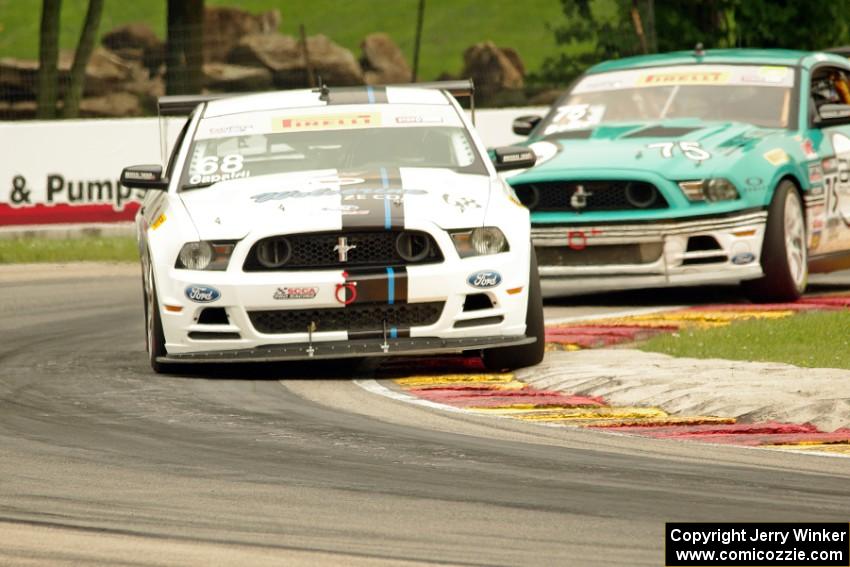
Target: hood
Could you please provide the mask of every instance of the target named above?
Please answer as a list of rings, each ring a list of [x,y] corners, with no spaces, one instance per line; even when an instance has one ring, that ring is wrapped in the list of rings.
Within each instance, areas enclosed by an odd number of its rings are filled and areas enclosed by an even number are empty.
[[[707,177],[737,161],[744,155],[755,150],[760,143],[768,138],[781,135],[784,130],[759,128],[752,125],[734,122],[705,122],[697,120],[677,120],[646,123],[602,125],[594,129],[572,131],[549,135],[532,143],[532,147],[554,143],[558,151],[553,157],[523,174],[510,179],[512,183],[548,177],[552,174],[566,170],[580,170],[584,172],[597,168],[606,172],[613,169],[648,171],[675,180]]]
[[[240,239],[253,232],[258,237],[275,234],[350,229],[387,228],[402,228],[406,225],[432,223],[444,229],[471,227],[483,225],[489,198],[491,180],[486,175],[462,174],[446,169],[424,168],[386,169],[374,171],[341,172],[337,170],[322,170],[237,179],[220,182],[209,187],[180,193],[180,197],[203,240]]]

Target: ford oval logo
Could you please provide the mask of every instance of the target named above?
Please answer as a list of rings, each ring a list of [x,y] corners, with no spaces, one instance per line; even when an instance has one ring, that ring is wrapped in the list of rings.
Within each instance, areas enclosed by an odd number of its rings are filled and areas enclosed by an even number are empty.
[[[195,285],[186,287],[185,292],[187,297],[194,302],[203,303],[213,302],[219,299],[221,294],[218,290],[212,287]]]
[[[742,265],[746,264],[751,263],[755,260],[755,255],[749,252],[743,252],[745,253],[740,253],[734,256],[731,260],[733,264],[738,265]]]
[[[467,280],[468,284],[473,287],[481,289],[493,288],[497,286],[501,283],[502,277],[498,272],[492,271],[481,271],[470,275]]]

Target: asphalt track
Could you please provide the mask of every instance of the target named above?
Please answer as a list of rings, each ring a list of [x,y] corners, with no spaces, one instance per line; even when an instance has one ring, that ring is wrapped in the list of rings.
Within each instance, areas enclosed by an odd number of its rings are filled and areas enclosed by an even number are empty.
[[[435,411],[374,395],[353,384],[352,378],[371,377],[371,366],[321,365],[240,366],[215,375],[209,368],[188,376],[157,376],[150,373],[144,352],[139,279],[131,269],[126,274],[73,277],[60,271],[0,279],[0,564],[173,565],[177,564],[398,565],[408,562],[427,564],[498,565],[662,565],[664,521],[850,521],[850,468],[847,459],[633,438]],[[548,307],[549,315],[558,317],[652,305],[659,293],[601,296]],[[662,294],[668,304],[729,300],[728,290],[706,289]]]

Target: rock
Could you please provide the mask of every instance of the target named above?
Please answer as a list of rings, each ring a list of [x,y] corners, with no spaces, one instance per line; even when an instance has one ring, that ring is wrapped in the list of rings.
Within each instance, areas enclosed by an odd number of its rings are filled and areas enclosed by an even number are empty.
[[[85,96],[100,96],[113,91],[122,90],[123,85],[138,75],[146,75],[139,64],[132,65],[114,53],[102,47],[97,47],[93,52],[86,67],[86,74],[84,92]]]
[[[411,71],[401,51],[387,33],[374,33],[367,36],[362,42],[360,46],[362,54],[360,64],[363,70],[365,82],[369,84],[382,84],[403,83],[411,81]]]
[[[242,9],[231,7],[217,7],[207,6],[204,11],[204,47],[204,62],[226,62],[228,54],[243,37],[254,34],[270,34],[276,32],[280,25],[281,17],[279,10],[273,10],[256,15]]]
[[[526,69],[524,64],[518,52],[514,48],[508,47],[503,47],[498,49],[500,49],[502,53],[512,64],[522,77],[525,77],[526,73]]]
[[[109,49],[116,52],[125,48],[145,50],[159,46],[163,43],[154,32],[147,24],[136,22],[117,27],[106,33],[102,37],[102,44]]]
[[[306,61],[300,43],[292,37],[274,34],[254,34],[243,38],[229,54],[228,60],[231,64],[264,67],[272,71],[274,83],[278,88],[296,88],[310,86]],[[307,37],[307,52],[316,77],[321,77],[326,84],[333,86],[342,86],[363,84],[363,74],[357,61],[349,50],[342,48],[323,35]]]
[[[491,41],[487,41],[470,46],[463,54],[465,66],[464,67],[463,76],[472,78],[475,82],[476,96],[486,99],[503,90],[517,90],[523,88],[524,84],[523,74],[511,60],[511,56],[507,55]]]
[[[143,108],[155,114],[156,112],[158,98],[165,95],[165,83],[164,78],[159,76],[148,78],[138,78],[124,85],[123,90],[138,97]]]
[[[85,115],[82,104],[87,100],[89,116],[123,116],[122,112],[127,111],[129,115],[138,115],[142,112],[136,110],[139,96],[151,98],[165,94],[162,79],[149,79],[147,71],[138,63],[128,62],[109,50],[99,46],[95,48],[86,67],[83,102],[81,102],[81,115]],[[9,102],[33,101],[35,97],[38,61],[3,58],[0,62],[0,88],[3,92],[3,99]],[[58,100],[60,107],[69,83],[73,53],[61,50],[58,61]],[[29,106],[14,106],[4,110],[4,115],[26,118],[30,112]]]
[[[38,66],[38,62],[33,60],[27,60],[7,57],[0,59],[0,89],[3,93],[3,99],[7,101],[26,100],[35,98],[35,83]]]
[[[362,71],[358,62],[350,50],[344,48],[335,43],[325,36],[319,34],[307,38],[307,48],[310,61],[317,77],[321,77],[322,81],[329,86],[340,86],[361,85],[365,83]],[[295,82],[290,80],[286,72],[275,74],[275,83],[283,88],[287,88],[290,84],[296,86]],[[303,74],[306,78],[306,68]],[[307,82],[301,85],[306,86]]]
[[[266,68],[241,66],[222,63],[206,63],[203,67],[204,87],[214,91],[233,92],[249,92],[269,90],[273,88],[272,72]]]
[[[25,120],[34,119],[36,115],[37,106],[35,101],[20,101],[16,102],[4,102],[0,103],[0,119],[5,120]]]
[[[0,63],[0,89],[4,93],[3,98],[8,101],[25,100],[35,100],[35,95],[39,61],[11,58],[1,58]],[[60,51],[57,63],[57,84],[59,97],[63,97],[69,81],[69,72],[73,57],[71,53],[66,51]]]
[[[102,38],[102,44],[108,49],[123,59],[138,62],[144,65],[152,75],[157,74],[164,61],[165,53],[165,45],[147,24],[137,22],[118,27],[106,33]]]
[[[119,117],[142,116],[142,106],[138,96],[125,92],[116,92],[97,97],[84,98],[80,102],[80,116],[85,118],[100,117]]]
[[[235,65],[246,66],[264,67],[273,72],[285,69],[290,69],[303,64],[303,60],[298,43],[293,37],[275,34],[253,34],[242,38],[239,42],[229,53],[227,58],[228,62]]]

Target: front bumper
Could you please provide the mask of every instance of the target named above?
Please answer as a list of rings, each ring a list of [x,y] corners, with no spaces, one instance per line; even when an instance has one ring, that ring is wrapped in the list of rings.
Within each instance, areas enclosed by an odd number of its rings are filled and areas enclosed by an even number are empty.
[[[543,293],[546,297],[623,289],[729,283],[758,278],[763,275],[760,259],[768,211],[760,210],[730,215],[692,220],[637,223],[586,225],[532,225],[532,240],[537,252]]]
[[[526,244],[501,254],[462,259],[449,257],[439,264],[408,266],[406,273],[406,297],[393,306],[438,303],[443,307],[428,324],[413,324],[405,328],[388,328],[380,318],[360,325],[359,331],[323,329],[321,323],[313,330],[298,323],[299,332],[263,332],[251,313],[273,311],[290,318],[289,312],[321,310],[325,312],[350,309],[341,303],[337,288],[347,280],[341,270],[261,272],[243,272],[238,260],[225,272],[192,271],[160,266],[157,283],[168,362],[187,361],[289,360],[354,356],[379,356],[459,351],[511,344],[524,340],[527,299],[529,248]],[[482,271],[500,273],[502,279],[496,286],[483,289],[474,288],[468,281],[471,275]],[[215,289],[219,296],[213,301],[198,303],[187,298],[186,289],[194,286]],[[312,298],[274,298],[281,287],[316,290]],[[476,309],[465,308],[467,296],[484,294],[490,299],[490,306]],[[210,325],[201,316],[207,308],[220,308],[227,318]],[[381,345],[390,345],[385,352]]]

